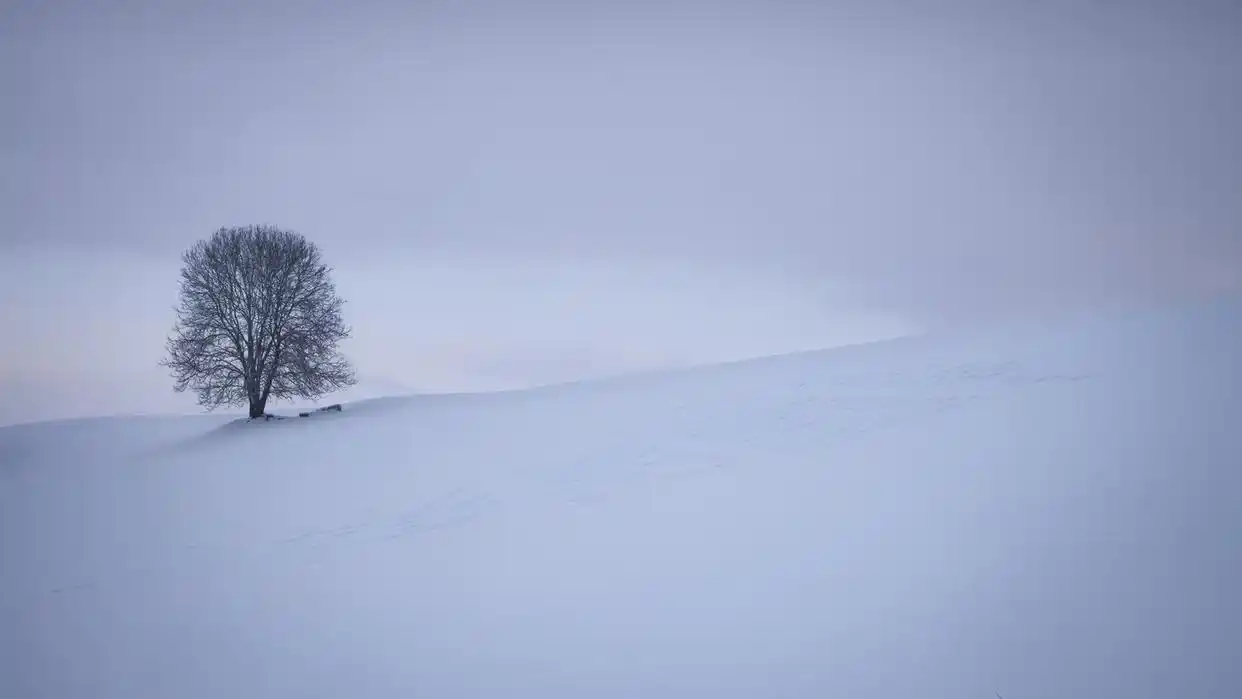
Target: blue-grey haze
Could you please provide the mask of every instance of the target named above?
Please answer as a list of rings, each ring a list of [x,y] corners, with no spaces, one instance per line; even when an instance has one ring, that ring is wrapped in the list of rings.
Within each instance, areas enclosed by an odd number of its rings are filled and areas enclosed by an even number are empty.
[[[293,228],[317,241],[334,267],[355,337],[346,347],[369,393],[492,389],[853,342],[953,325],[1242,290],[1242,4],[1226,2],[895,1],[706,3],[674,2],[81,2],[14,0],[0,10],[0,323],[0,422],[99,413],[190,409],[157,364],[172,317],[180,250],[221,226],[266,222]]]

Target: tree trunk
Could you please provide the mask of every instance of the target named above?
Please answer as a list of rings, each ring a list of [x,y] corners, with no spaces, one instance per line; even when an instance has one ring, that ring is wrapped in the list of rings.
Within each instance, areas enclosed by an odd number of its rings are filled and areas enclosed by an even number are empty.
[[[252,369],[247,366],[247,370],[244,379],[244,388],[248,401],[250,419],[262,417],[264,412],[264,405],[260,398],[257,382]]]
[[[266,400],[253,395],[250,397],[249,408],[249,415],[251,419],[263,417],[265,413],[265,406]]]

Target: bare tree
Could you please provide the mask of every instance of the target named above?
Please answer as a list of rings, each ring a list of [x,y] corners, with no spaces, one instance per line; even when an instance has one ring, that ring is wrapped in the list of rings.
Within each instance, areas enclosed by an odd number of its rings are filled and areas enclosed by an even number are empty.
[[[183,254],[177,320],[166,344],[168,356],[161,364],[171,369],[177,393],[193,388],[201,405],[207,408],[248,404],[251,418],[264,416],[268,398],[314,398],[355,383],[352,367],[337,351],[337,342],[351,336],[341,317],[342,304],[317,247],[299,234],[267,225],[221,228],[208,239],[200,241]]]

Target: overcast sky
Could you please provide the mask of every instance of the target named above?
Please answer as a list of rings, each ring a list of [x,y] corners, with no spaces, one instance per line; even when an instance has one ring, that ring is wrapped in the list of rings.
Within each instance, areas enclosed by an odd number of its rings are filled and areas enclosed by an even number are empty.
[[[180,251],[220,226],[267,222],[296,230],[319,243],[332,266],[356,337],[345,346],[369,392],[482,390],[855,342],[955,325],[1242,289],[1242,3],[1193,1],[765,2],[264,2],[80,2],[9,0],[0,11],[0,322],[0,422],[72,415],[187,409],[158,364],[175,305]]]

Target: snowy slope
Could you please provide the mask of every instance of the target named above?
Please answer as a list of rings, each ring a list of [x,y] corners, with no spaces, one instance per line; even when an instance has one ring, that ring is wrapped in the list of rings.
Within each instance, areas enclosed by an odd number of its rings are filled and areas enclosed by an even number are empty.
[[[362,402],[337,415],[267,424],[235,424],[212,418],[86,420],[0,428],[0,697],[996,697],[1219,697],[1242,692],[1242,302],[1229,302],[1020,332],[906,340],[685,371],[498,394],[418,397]]]

